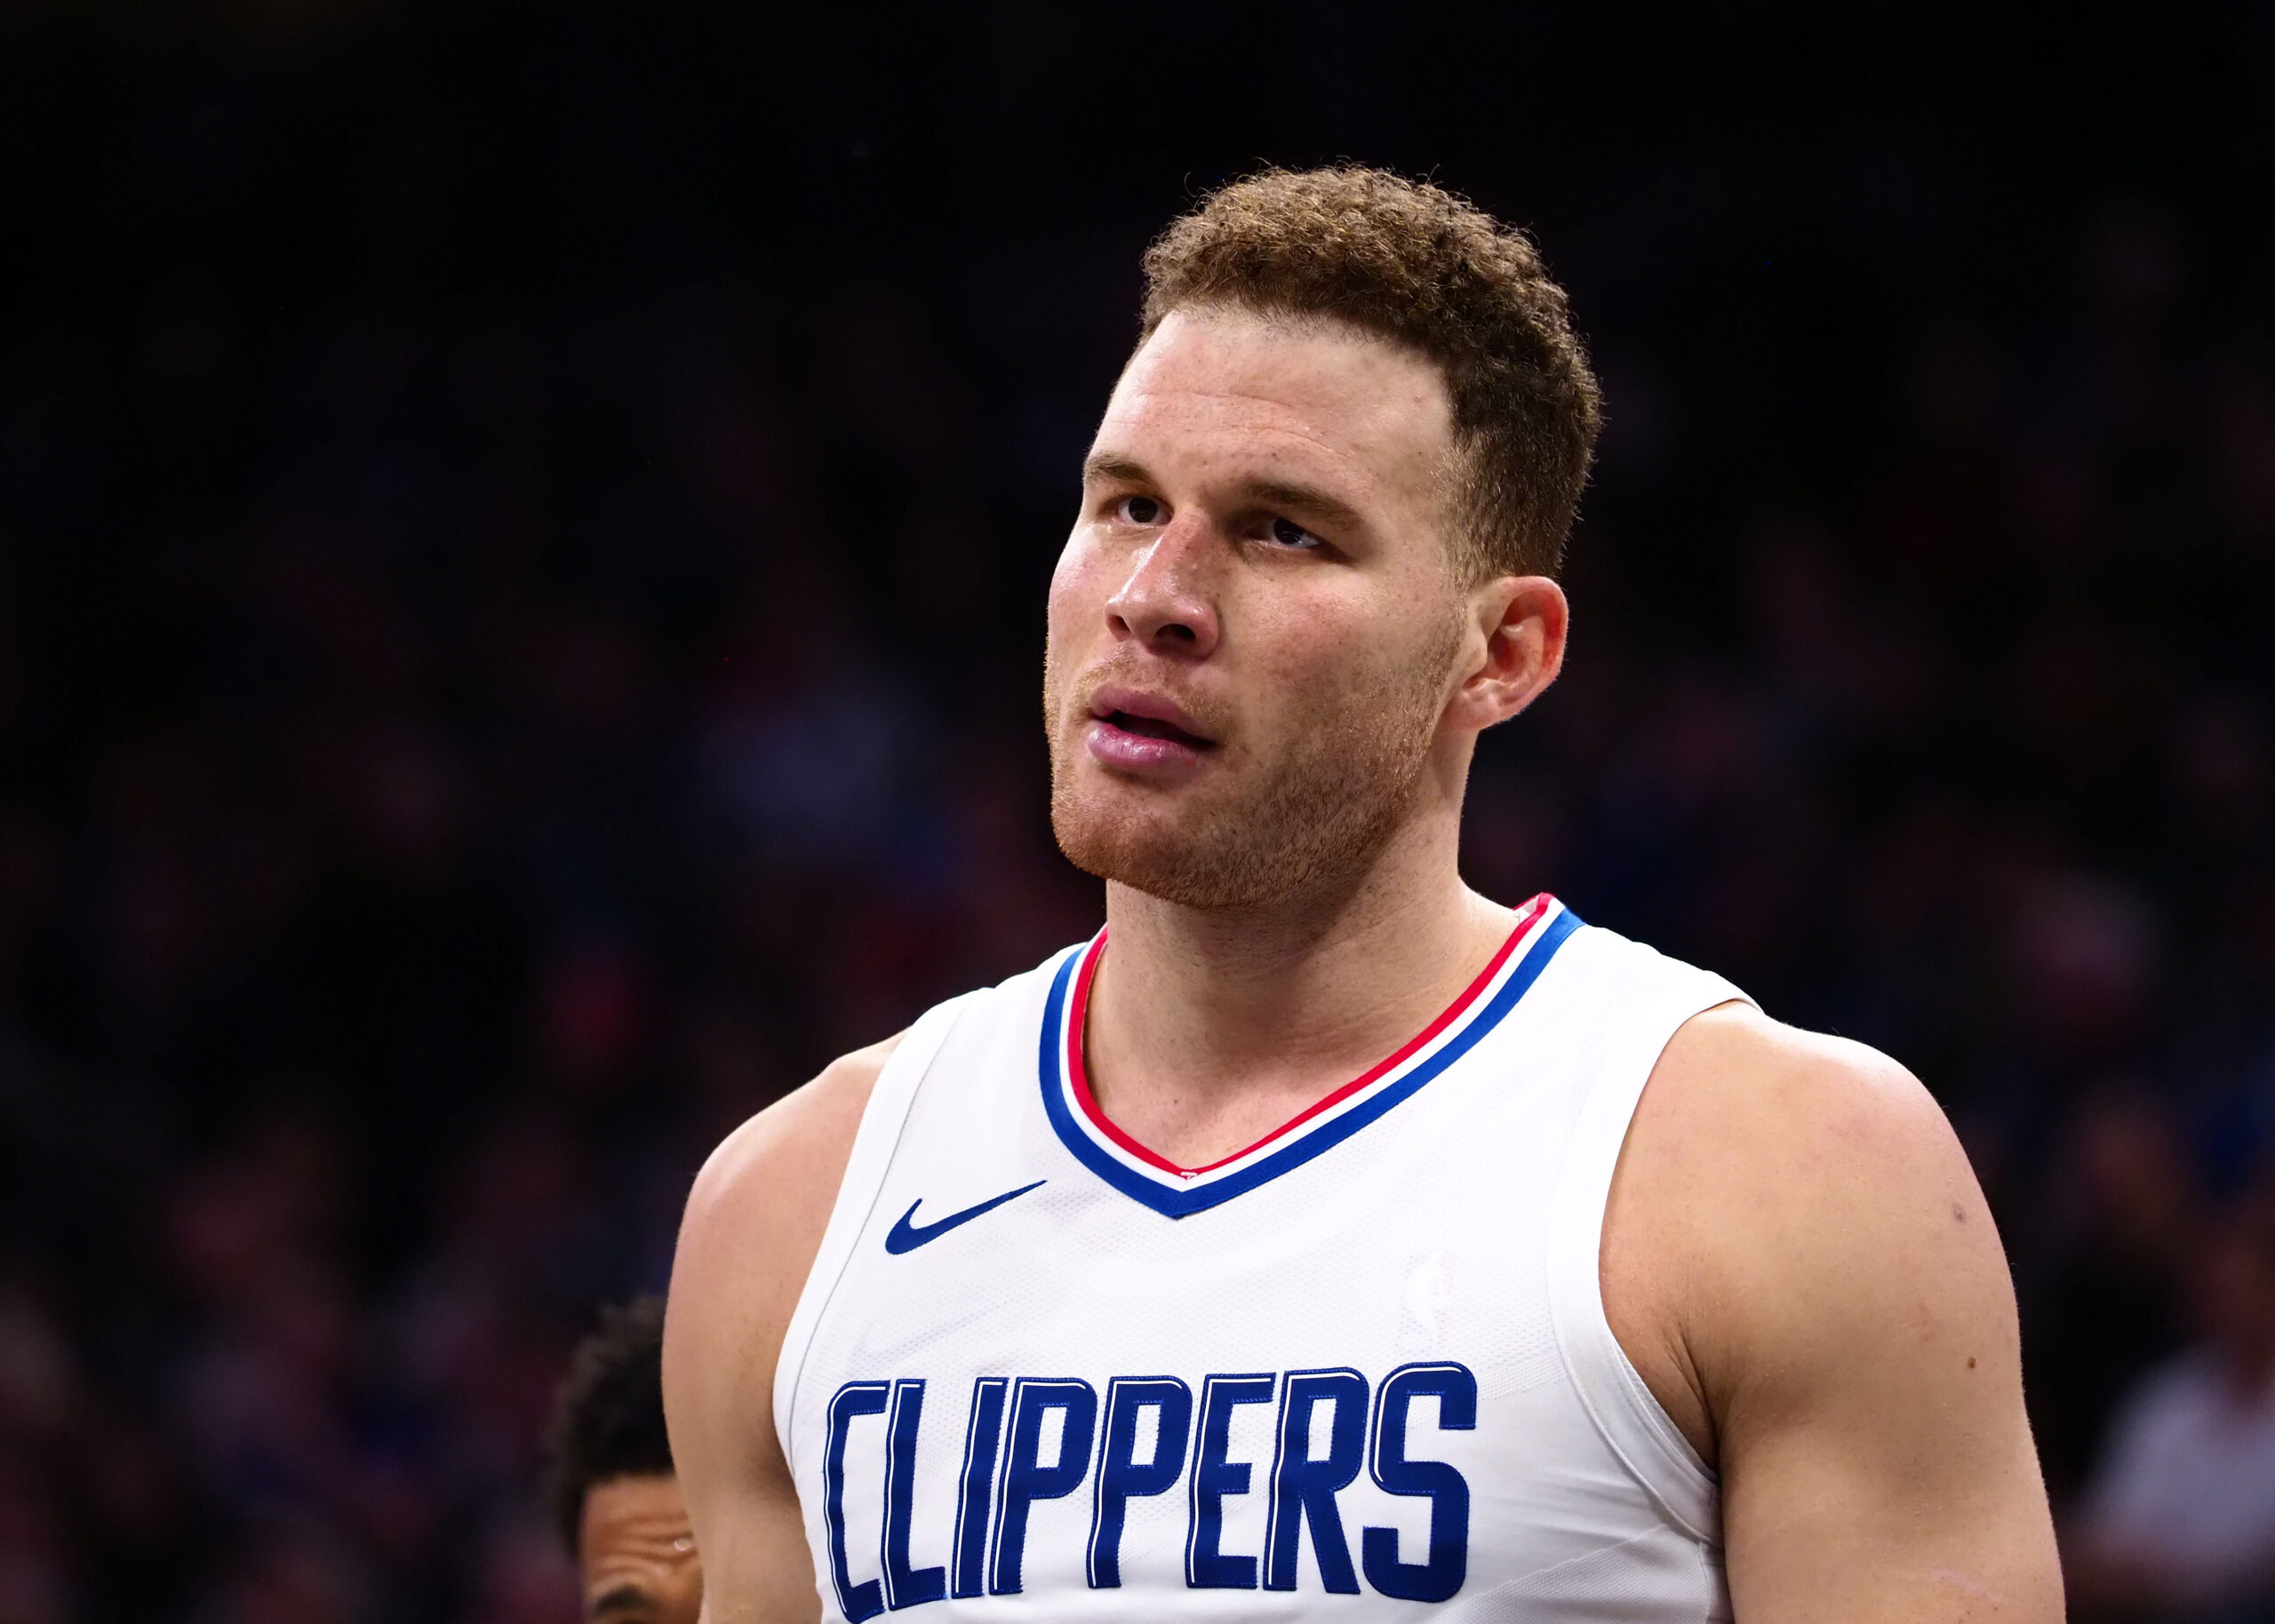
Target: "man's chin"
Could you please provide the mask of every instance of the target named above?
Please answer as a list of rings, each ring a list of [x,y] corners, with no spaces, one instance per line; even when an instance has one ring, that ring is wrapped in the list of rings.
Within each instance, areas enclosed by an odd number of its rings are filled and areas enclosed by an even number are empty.
[[[1348,882],[1363,872],[1401,820],[1419,782],[1418,769],[1369,773],[1359,763],[1359,780],[1399,786],[1378,795],[1355,797],[1351,792],[1353,767],[1345,760],[1283,776],[1261,798],[1231,793],[1231,784],[1157,786],[1129,784],[1061,759],[1054,774],[1051,811],[1055,834],[1066,857],[1086,872],[1183,906],[1215,912],[1274,906]]]
[[[1185,906],[1213,910],[1251,905],[1271,899],[1270,868],[1254,854],[1197,835],[1190,821],[1147,815],[1130,809],[1063,804],[1053,808],[1054,829],[1061,851],[1073,864],[1093,876]]]

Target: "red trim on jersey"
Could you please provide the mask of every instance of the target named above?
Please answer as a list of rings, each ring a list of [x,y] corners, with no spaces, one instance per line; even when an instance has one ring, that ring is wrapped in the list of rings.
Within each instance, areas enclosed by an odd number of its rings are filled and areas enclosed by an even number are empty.
[[[1089,1122],[1114,1144],[1154,1168],[1181,1177],[1197,1176],[1236,1162],[1302,1126],[1305,1123],[1375,1082],[1404,1062],[1457,1020],[1497,975],[1516,946],[1544,917],[1553,899],[1544,892],[1528,902],[1513,930],[1476,978],[1446,1009],[1396,1052],[1359,1077],[1334,1090],[1252,1144],[1215,1162],[1195,1168],[1180,1167],[1136,1140],[1109,1119],[1097,1103],[1088,1082],[1084,1060],[1087,1006],[1093,977],[1103,955],[1107,934],[1103,930],[1087,951],[1072,992],[1066,1023],[1067,1072],[1075,1102]]]

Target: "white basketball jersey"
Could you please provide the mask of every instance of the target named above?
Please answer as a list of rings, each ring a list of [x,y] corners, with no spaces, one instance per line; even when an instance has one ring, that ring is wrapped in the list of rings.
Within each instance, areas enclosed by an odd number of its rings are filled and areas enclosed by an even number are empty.
[[[1599,1290],[1599,1241],[1610,1179],[1638,1095],[1668,1039],[1694,1013],[1742,996],[1728,983],[1579,920],[1543,896],[1473,985],[1408,1045],[1262,1142],[1208,1168],[1177,1169],[1121,1132],[1097,1109],[1083,1072],[1082,1016],[1105,935],[1003,984],[943,1004],[915,1023],[880,1075],[776,1373],[775,1423],[800,1496],[826,1618],[855,1621],[914,1607],[938,1620],[1384,1620],[1689,1621],[1726,1619],[1717,1483],[1651,1396],[1608,1329]]]

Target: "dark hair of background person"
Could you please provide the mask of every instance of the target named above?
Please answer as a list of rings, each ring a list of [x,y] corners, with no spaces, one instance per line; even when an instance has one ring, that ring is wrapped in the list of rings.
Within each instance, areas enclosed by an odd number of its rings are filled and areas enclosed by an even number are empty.
[[[579,1553],[585,1495],[593,1485],[622,1477],[672,1475],[674,1469],[662,1403],[660,1367],[665,1301],[657,1295],[643,1295],[627,1303],[603,1308],[599,1328],[579,1344],[557,1397],[547,1438],[546,1506],[569,1551]]]
[[[1144,335],[1179,307],[1227,306],[1277,315],[1330,318],[1417,350],[1440,368],[1450,396],[1459,468],[1452,471],[1459,560],[1468,575],[1553,573],[1560,568],[1601,421],[1600,391],[1570,321],[1569,301],[1529,237],[1444,190],[1373,168],[1344,165],[1297,172],[1273,168],[1222,187],[1168,227],[1145,254]]]

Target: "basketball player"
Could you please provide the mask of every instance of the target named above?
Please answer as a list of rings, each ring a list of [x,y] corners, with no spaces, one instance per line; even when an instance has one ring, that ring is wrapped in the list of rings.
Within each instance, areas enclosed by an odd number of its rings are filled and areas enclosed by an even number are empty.
[[[585,1616],[590,1624],[698,1624],[702,1601],[702,1572],[664,1425],[659,1365],[664,1303],[652,1296],[603,1310],[601,1327],[579,1343],[556,1398],[547,1437],[547,1499],[560,1533],[578,1565]]]
[[[2063,1608],[2053,1535],[2022,1403],[2015,1309],[2000,1243],[1960,1146],[1921,1087],[1876,1053],[1776,1024],[1724,981],[1582,922],[1546,895],[1510,910],[1470,892],[1456,872],[1463,786],[1479,733],[1524,711],[1560,671],[1568,607],[1554,577],[1597,429],[1597,394],[1558,290],[1525,239],[1437,189],[1348,169],[1261,175],[1217,192],[1150,250],[1141,341],[1108,401],[1050,596],[1044,691],[1057,838],[1071,860],[1106,880],[1106,930],[1026,974],[931,1010],[899,1037],[848,1056],[731,1136],[698,1177],[680,1236],[666,1347],[666,1399],[718,1624],[923,1616],[1040,1620],[1284,1619],[2053,1624]],[[974,628],[943,624],[935,658]]]

